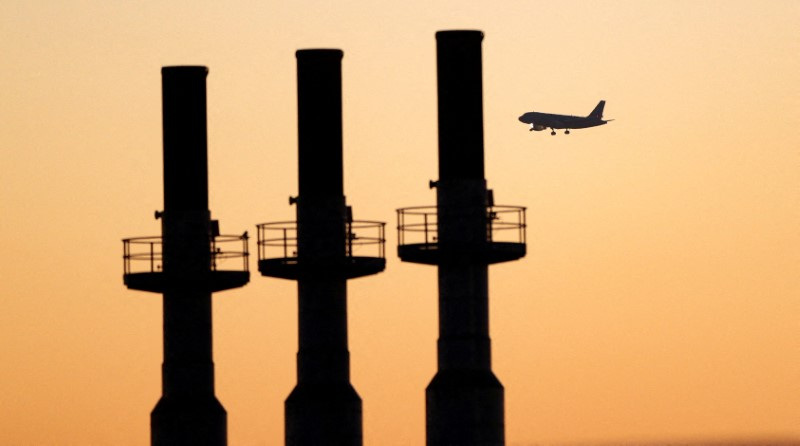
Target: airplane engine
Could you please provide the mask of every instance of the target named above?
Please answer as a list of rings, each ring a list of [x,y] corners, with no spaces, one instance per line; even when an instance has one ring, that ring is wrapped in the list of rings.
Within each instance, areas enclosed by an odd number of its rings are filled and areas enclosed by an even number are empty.
[[[548,127],[544,125],[532,124],[531,129],[531,130],[536,131],[541,131],[546,129]]]

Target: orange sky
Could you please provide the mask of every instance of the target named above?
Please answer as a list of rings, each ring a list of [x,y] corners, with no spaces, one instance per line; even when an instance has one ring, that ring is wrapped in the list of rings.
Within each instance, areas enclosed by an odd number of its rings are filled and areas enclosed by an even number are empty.
[[[208,66],[210,207],[225,233],[255,232],[256,223],[294,218],[286,197],[297,194],[295,49],[313,47],[343,48],[345,192],[357,219],[383,220],[395,227],[395,208],[436,203],[427,183],[436,176],[435,30],[471,27],[484,30],[484,109],[487,179],[498,203],[528,207],[528,257],[489,269],[494,371],[506,387],[507,444],[516,445],[710,438],[800,437],[800,212],[799,193],[800,3],[795,1],[553,2],[512,0],[504,2],[423,1],[167,2],[29,2],[7,0],[0,4],[0,206],[0,278],[0,445],[143,445],[149,437],[149,413],[160,395],[161,307],[159,296],[127,290],[122,283],[122,238],[159,234],[153,211],[162,208],[160,66],[197,63]],[[398,261],[394,229],[388,231],[386,273],[349,282],[349,315],[352,382],[364,400],[364,432],[366,445],[415,445],[424,443],[424,389],[435,372],[436,269]],[[283,444],[283,401],[295,383],[296,289],[293,283],[254,275],[246,288],[218,294],[213,301],[217,395],[229,413],[229,444],[245,446]],[[527,110],[585,115],[603,98],[610,125],[553,136],[530,131],[515,118]]]

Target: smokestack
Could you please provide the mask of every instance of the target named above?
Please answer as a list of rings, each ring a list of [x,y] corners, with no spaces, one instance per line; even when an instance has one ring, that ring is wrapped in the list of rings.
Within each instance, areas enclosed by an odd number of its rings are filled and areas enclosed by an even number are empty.
[[[463,446],[504,445],[504,388],[491,369],[488,304],[488,264],[520,259],[525,253],[524,230],[524,208],[509,206],[495,206],[487,191],[484,170],[481,52],[482,31],[442,31],[436,33],[439,137],[439,180],[430,184],[437,189],[437,206],[433,208],[407,208],[398,210],[399,255],[403,261],[438,265],[439,318],[438,371],[426,390],[426,437],[428,446],[458,445]],[[511,241],[498,241],[497,226],[516,231]],[[424,234],[424,240],[411,238]],[[498,221],[504,217],[512,221]]]
[[[212,323],[211,292],[244,286],[248,281],[246,235],[219,237],[211,232],[212,223],[208,206],[206,107],[206,84],[207,68],[199,66],[162,67],[164,190],[164,211],[155,213],[162,221],[162,237],[144,237],[124,240],[125,275],[124,280],[127,288],[163,294],[164,361],[162,368],[162,396],[151,414],[151,445],[158,446],[193,445],[223,446],[227,444],[226,411],[215,396],[212,351]],[[243,268],[238,270],[217,270],[216,259],[238,257],[243,258]],[[241,243],[241,251],[225,251],[226,242]]]
[[[482,88],[482,61],[481,44],[484,34],[479,31],[441,31],[436,33],[437,45],[437,82],[438,102],[439,180],[468,179],[476,181],[484,181],[484,154]]]
[[[297,203],[298,251],[301,261],[307,259],[314,263],[326,258],[342,260],[344,256],[345,214],[345,198],[343,192],[342,94],[341,89],[341,69],[342,51],[331,49],[297,50],[298,140],[298,174],[299,198]]]
[[[385,268],[383,223],[353,221],[343,194],[341,62],[343,51],[331,49],[297,50],[299,158],[299,196],[289,200],[297,205],[296,246],[291,246],[294,224],[268,223],[259,225],[259,269],[264,276],[298,280],[299,350],[297,354],[297,384],[285,402],[285,438],[287,446],[307,446],[327,444],[360,446],[362,442],[362,401],[350,382],[350,373],[347,328],[347,279],[379,273]],[[374,255],[354,256],[354,245],[365,249],[378,248]],[[282,249],[283,255],[275,258],[269,251],[273,246]]]

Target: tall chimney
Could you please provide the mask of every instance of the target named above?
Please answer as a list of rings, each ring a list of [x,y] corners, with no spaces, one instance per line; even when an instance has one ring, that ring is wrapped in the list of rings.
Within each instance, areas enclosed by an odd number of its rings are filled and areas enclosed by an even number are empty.
[[[484,176],[481,46],[483,33],[479,31],[443,31],[437,33],[437,63],[439,150],[439,180],[430,184],[437,189],[437,205],[435,209],[415,208],[399,209],[399,255],[403,261],[438,265],[439,318],[438,371],[426,390],[426,445],[495,446],[504,444],[504,388],[491,370],[488,304],[488,265],[524,257],[524,208],[493,205]],[[515,229],[518,237],[509,242],[500,242],[495,239],[496,226],[503,213],[518,220],[507,223],[507,227]],[[409,235],[425,233],[425,241],[409,240]],[[422,224],[418,223],[419,215],[424,217]]]
[[[246,235],[219,237],[211,231],[212,223],[208,206],[206,107],[206,84],[207,68],[202,66],[162,67],[164,190],[164,211],[155,213],[162,221],[162,237],[143,237],[124,240],[125,275],[124,280],[127,288],[163,294],[164,361],[162,368],[162,396],[151,414],[151,445],[156,446],[194,445],[223,446],[227,444],[226,411],[215,396],[212,351],[212,321],[211,292],[240,287],[248,282]],[[217,269],[216,260],[223,256],[243,258],[243,268],[231,271]],[[242,251],[225,252],[222,245],[227,240],[242,244]]]
[[[341,67],[342,51],[330,49],[297,50],[299,196],[289,201],[297,205],[296,253],[288,245],[293,237],[285,235],[293,228],[291,224],[269,223],[259,225],[259,269],[264,276],[292,279],[298,282],[299,350],[297,354],[297,384],[285,402],[285,438],[287,446],[338,445],[360,446],[362,442],[362,401],[350,382],[350,373],[347,328],[347,279],[379,273],[385,268],[383,223],[353,221],[343,195],[342,116]],[[354,244],[374,245],[378,250],[375,256],[355,256],[353,248]],[[276,239],[279,246],[283,236],[282,257],[271,257],[267,250]],[[278,238],[269,237],[270,231],[278,231]],[[367,232],[357,235],[355,229]],[[374,237],[369,237],[370,231],[376,231]]]

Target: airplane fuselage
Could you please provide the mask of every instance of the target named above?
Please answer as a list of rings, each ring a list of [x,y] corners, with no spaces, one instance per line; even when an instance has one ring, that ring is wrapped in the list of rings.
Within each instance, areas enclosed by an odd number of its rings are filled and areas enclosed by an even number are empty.
[[[533,125],[539,127],[538,130],[544,130],[545,128],[558,129],[579,129],[592,127],[606,124],[608,122],[598,118],[567,115],[552,114],[535,112],[527,112],[518,118],[521,122]]]
[[[537,112],[529,112],[525,113],[518,118],[523,123],[530,124],[530,131],[541,131],[548,128],[552,130],[552,134],[555,134],[555,129],[566,129],[565,133],[568,134],[570,129],[581,129],[603,125],[611,120],[603,120],[602,117],[605,101],[601,100],[588,116],[581,116],[554,114]]]

